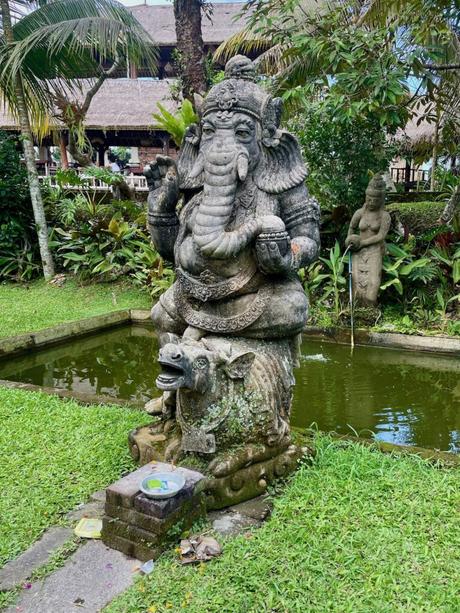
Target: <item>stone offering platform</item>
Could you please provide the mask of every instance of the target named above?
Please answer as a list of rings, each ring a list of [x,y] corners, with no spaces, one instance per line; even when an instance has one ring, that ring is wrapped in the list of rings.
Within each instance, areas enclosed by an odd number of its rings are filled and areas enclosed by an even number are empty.
[[[204,496],[198,492],[197,486],[205,478],[201,473],[159,462],[154,462],[145,465],[116,482],[107,488],[106,495],[105,513],[103,519],[102,539],[105,544],[112,548],[143,561],[157,558],[172,539],[177,540],[178,533],[188,528],[198,519],[206,516],[206,512]],[[149,499],[140,490],[140,483],[155,470],[167,472],[174,470],[180,472],[185,478],[185,485],[175,496],[161,500]]]

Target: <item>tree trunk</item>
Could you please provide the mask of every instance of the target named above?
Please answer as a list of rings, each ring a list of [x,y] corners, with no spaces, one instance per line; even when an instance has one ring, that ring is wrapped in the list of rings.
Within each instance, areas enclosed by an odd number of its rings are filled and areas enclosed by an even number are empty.
[[[439,221],[443,224],[447,224],[451,222],[456,212],[456,210],[460,209],[460,184],[458,184],[452,194],[444,209]]]
[[[65,137],[63,134],[61,134],[59,144],[60,148],[61,160],[61,165],[62,169],[68,169],[69,165],[67,151]]]
[[[440,121],[440,112],[439,107],[437,101],[436,116],[436,120],[434,128],[433,144],[432,155],[432,164],[431,173],[430,190],[435,191],[436,182],[435,177],[435,171],[437,166],[438,158],[439,137]]]
[[[85,167],[93,165],[93,148],[90,142],[87,141],[88,149],[83,151],[77,142],[76,133],[84,129],[84,122],[90,106],[93,99],[100,89],[105,81],[119,68],[120,61],[117,55],[112,65],[108,70],[102,71],[95,83],[88,90],[82,103],[78,101],[72,101],[65,90],[56,93],[54,97],[55,105],[60,111],[58,117],[68,129],[68,145],[69,151],[72,157],[80,166]],[[103,161],[100,165],[104,165]]]
[[[430,190],[435,191],[436,182],[435,177],[435,171],[437,166],[438,154],[439,130],[439,125],[436,121],[435,128],[434,139],[433,143],[432,156],[432,164],[431,173]]]
[[[15,80],[16,109],[18,117],[22,139],[22,143],[28,176],[29,188],[37,233],[40,253],[45,280],[54,277],[54,264],[48,242],[48,231],[46,219],[35,160],[35,153],[31,128],[26,105],[22,81],[20,75]],[[12,27],[10,9],[8,0],[0,0],[0,5],[5,39],[10,44],[14,42],[14,37]]]
[[[405,192],[409,192],[410,190],[411,176],[411,164],[412,160],[410,160],[406,159],[405,163],[404,180],[404,190]]]
[[[174,7],[175,25],[177,41],[177,49],[180,55],[179,62],[183,72],[182,77],[183,84],[182,89],[183,98],[187,98],[193,102],[193,93],[203,94],[207,89],[207,81],[205,67],[205,55],[202,35],[201,20],[202,0],[174,0]]]

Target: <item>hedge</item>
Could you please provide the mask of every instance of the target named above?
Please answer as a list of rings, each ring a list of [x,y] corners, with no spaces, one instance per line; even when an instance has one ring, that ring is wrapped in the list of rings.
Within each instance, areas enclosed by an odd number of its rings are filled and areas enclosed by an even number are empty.
[[[438,221],[445,207],[445,201],[426,201],[424,202],[416,202],[398,203],[389,205],[385,208],[391,215],[394,222],[398,221],[412,234],[416,235],[427,231],[438,226]]]

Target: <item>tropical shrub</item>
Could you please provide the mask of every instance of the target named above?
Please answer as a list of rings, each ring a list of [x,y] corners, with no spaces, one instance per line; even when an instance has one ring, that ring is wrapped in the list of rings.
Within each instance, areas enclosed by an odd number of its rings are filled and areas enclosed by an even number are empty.
[[[20,159],[17,139],[0,130],[0,274],[0,279],[16,280],[29,280],[39,272],[39,258],[33,214],[28,190],[26,170]]]
[[[366,189],[371,175],[386,170],[396,151],[395,146],[390,144],[383,129],[374,117],[350,117],[345,114],[333,113],[327,104],[322,101],[313,103],[304,101],[290,123],[290,127],[299,139],[309,171],[307,182],[311,192],[316,196],[323,210],[329,211],[338,207],[345,207],[349,216],[364,203]]]
[[[143,206],[131,201],[113,201],[109,203],[97,204],[80,194],[73,198],[64,198],[54,209],[55,223],[53,246],[57,263],[64,270],[76,275],[83,281],[94,280],[104,282],[115,280],[122,277],[131,281],[136,285],[148,289],[153,296],[159,295],[170,286],[174,278],[174,272],[165,266],[161,258],[152,245],[146,229],[146,214]]]
[[[401,312],[415,324],[425,328],[439,328],[444,332],[448,327],[452,334],[460,333],[460,327],[456,328],[455,323],[458,319],[460,308],[460,243],[452,243],[447,246],[437,246],[429,248],[422,254],[418,248],[416,240],[411,236],[407,242],[400,244],[388,243],[383,265],[383,280],[381,288],[381,302],[383,306],[395,306],[399,303]]]
[[[153,117],[156,121],[154,128],[166,131],[173,139],[176,145],[180,147],[184,138],[186,130],[191,124],[197,123],[199,119],[193,108],[192,103],[187,99],[185,99],[175,114],[170,112],[160,103],[156,104],[159,112],[153,113]]]
[[[318,262],[314,262],[302,272],[301,276],[305,290],[310,296],[314,296],[315,301],[328,308],[332,312],[334,323],[338,323],[343,310],[346,308],[345,302],[346,296],[347,280],[345,276],[345,267],[346,265],[345,254],[342,254],[339,242],[336,241],[334,247],[329,249],[327,257],[320,257]]]
[[[439,201],[427,201],[423,202],[402,202],[389,205],[385,208],[392,216],[393,220],[400,223],[403,227],[406,234],[411,234],[416,236],[439,227],[439,219],[445,207],[445,202]],[[449,228],[443,227],[444,232]]]
[[[386,253],[383,260],[383,272],[379,303],[379,309],[365,308],[353,305],[356,325],[373,326],[378,322],[381,329],[387,324],[393,329],[407,333],[416,333],[421,329],[430,329],[453,334],[460,334],[460,243],[436,244],[430,247],[425,240],[422,249],[412,235],[403,243],[395,236],[386,244]],[[350,324],[348,260],[350,254],[341,250],[340,244],[337,240],[332,248],[324,249],[321,257],[301,272],[300,276],[305,290],[310,297],[312,306],[310,324],[325,326]]]
[[[439,277],[439,268],[436,263],[429,257],[424,257],[418,258],[415,254],[414,250],[416,241],[412,240],[400,246],[393,243],[387,243],[386,248],[387,252],[384,257],[383,264],[383,281],[381,287],[382,292],[393,288],[405,304],[412,299],[417,290],[421,286],[427,287],[428,284]],[[418,294],[423,303],[427,299],[428,291],[423,291]]]

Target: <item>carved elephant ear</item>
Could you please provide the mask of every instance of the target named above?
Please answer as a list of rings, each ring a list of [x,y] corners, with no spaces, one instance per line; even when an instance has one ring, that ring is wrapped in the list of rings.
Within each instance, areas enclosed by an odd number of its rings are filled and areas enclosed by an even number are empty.
[[[262,144],[262,157],[255,174],[254,179],[257,186],[264,192],[274,194],[279,194],[299,185],[304,181],[308,173],[302,158],[299,145],[297,139],[287,131],[281,130],[277,130],[268,143],[266,140]]]
[[[199,125],[193,124],[187,128],[183,144],[178,158],[177,165],[179,176],[179,183],[180,189],[200,189],[203,185],[204,179],[202,170],[200,168],[196,173],[197,167],[199,147],[201,137]]]
[[[244,379],[249,372],[251,368],[255,358],[255,353],[251,351],[247,351],[230,358],[227,363],[225,369],[226,372],[231,379]]]

